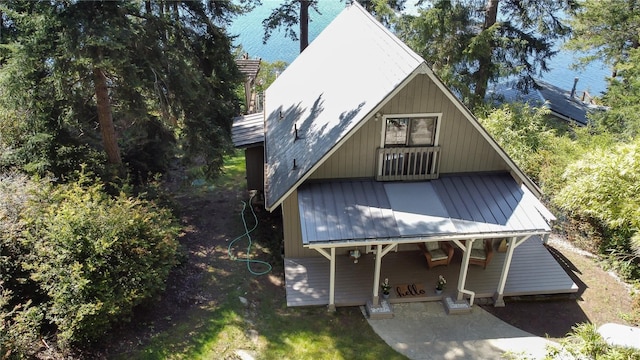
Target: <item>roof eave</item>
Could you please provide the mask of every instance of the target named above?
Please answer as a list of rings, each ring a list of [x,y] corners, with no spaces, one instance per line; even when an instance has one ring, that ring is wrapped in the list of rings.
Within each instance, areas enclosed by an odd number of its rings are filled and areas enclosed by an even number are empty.
[[[507,232],[477,233],[458,234],[423,236],[391,238],[365,239],[355,239],[331,241],[316,241],[310,244],[303,244],[303,247],[311,249],[319,248],[338,247],[363,246],[368,246],[390,244],[400,244],[441,241],[500,238],[524,236],[544,235],[552,233],[550,229],[538,229],[536,230],[517,231]]]

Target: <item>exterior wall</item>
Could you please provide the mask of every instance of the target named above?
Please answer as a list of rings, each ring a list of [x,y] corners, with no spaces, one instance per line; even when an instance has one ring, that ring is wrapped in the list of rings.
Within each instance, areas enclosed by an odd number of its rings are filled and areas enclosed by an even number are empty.
[[[438,143],[441,148],[440,173],[476,172],[505,170],[509,168],[500,157],[462,113],[427,75],[419,75],[413,80],[381,109],[380,114],[384,115],[388,114],[441,113],[439,139]],[[380,146],[384,122],[371,117],[353,136],[310,176],[311,179],[349,178],[375,177],[377,161],[375,150]]]
[[[297,191],[294,191],[288,198],[284,200],[281,206],[282,210],[284,244],[284,251],[285,257],[292,258],[313,257],[322,256],[317,251],[304,248],[302,245],[302,240],[301,227],[299,215],[298,200]]]
[[[382,120],[375,120],[375,118],[366,120],[366,123],[338,150],[322,165],[309,177],[313,179],[342,178],[356,178],[371,177],[375,176],[377,162],[377,158],[375,149],[380,146],[381,138]]]
[[[247,184],[247,190],[255,190],[264,191],[264,146],[258,146],[245,149],[246,172]]]

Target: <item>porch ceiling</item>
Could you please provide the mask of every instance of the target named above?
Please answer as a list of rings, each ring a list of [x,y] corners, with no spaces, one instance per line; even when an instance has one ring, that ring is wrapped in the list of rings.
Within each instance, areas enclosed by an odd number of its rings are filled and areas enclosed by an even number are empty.
[[[540,234],[550,232],[549,221],[552,216],[540,201],[525,187],[519,185],[509,174],[476,174],[469,175],[443,176],[439,179],[420,182],[378,182],[371,180],[356,180],[313,182],[305,184],[298,189],[298,201],[303,241],[304,245],[335,244],[342,242],[364,242],[378,240],[401,241],[405,240],[445,238],[455,236],[466,237],[470,236],[489,237],[505,234]]]

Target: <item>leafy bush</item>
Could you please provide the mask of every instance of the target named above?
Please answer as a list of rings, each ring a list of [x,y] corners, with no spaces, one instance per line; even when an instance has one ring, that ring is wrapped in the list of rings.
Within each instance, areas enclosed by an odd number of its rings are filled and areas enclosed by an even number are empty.
[[[20,220],[20,215],[27,204],[30,192],[37,187],[37,183],[29,180],[26,176],[16,173],[0,173],[0,228],[0,359],[18,359],[33,355],[36,349],[32,346],[38,338],[42,314],[38,307],[31,306],[31,302],[27,299],[34,290],[31,283],[27,280],[28,274],[20,266],[28,252],[19,240],[21,234],[24,229],[24,225]]]
[[[499,108],[492,111],[485,117],[480,119],[481,123],[525,173],[535,179],[539,178],[539,172],[546,158],[543,150],[549,147],[554,137],[553,133],[545,124],[544,120],[549,111],[544,108],[535,108],[525,104],[513,103],[503,105]]]
[[[0,283],[0,359],[21,359],[35,354],[38,349],[34,345],[38,339],[40,326],[42,318],[42,314],[39,308],[31,306],[30,301],[23,305],[11,305],[12,301],[11,291],[3,288],[1,280]]]
[[[639,270],[637,254],[633,254],[633,245],[631,240],[640,225],[640,139],[628,144],[621,144],[611,147],[596,147],[587,152],[577,161],[568,165],[561,179],[564,184],[553,197],[553,202],[571,216],[593,220],[602,224],[603,241],[600,245],[599,253],[610,256],[611,262],[625,278],[636,278]]]
[[[46,305],[46,318],[57,326],[59,344],[63,347],[75,344],[89,344],[104,336],[114,322],[127,320],[135,307],[164,289],[165,280],[176,261],[177,241],[179,230],[170,212],[148,201],[129,197],[122,193],[115,197],[108,196],[100,185],[81,175],[77,182],[55,187],[49,186],[41,188],[25,213],[25,219],[28,229],[27,242],[32,249],[27,268],[49,299]]]
[[[582,323],[573,327],[571,332],[562,341],[559,347],[552,346],[547,352],[546,359],[594,359],[603,360],[626,359],[636,359],[640,358],[640,351],[633,349],[608,345],[598,332],[594,324],[586,323]]]

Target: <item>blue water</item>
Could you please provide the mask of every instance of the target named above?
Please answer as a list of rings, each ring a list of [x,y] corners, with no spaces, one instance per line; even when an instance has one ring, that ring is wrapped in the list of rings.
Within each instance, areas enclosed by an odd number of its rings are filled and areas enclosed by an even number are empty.
[[[263,5],[258,7],[251,12],[235,19],[228,29],[229,33],[236,36],[235,45],[241,45],[243,49],[252,58],[260,58],[268,62],[279,60],[291,63],[299,53],[299,43],[286,38],[283,31],[274,31],[266,44],[262,43],[263,33],[262,20],[268,17],[272,9],[280,5],[280,0],[262,0]],[[610,70],[601,62],[593,63],[584,69],[578,70],[571,70],[571,64],[575,62],[575,56],[573,52],[561,50],[558,54],[549,61],[550,71],[542,74],[540,78],[563,89],[570,90],[574,82],[574,78],[580,78],[577,87],[578,94],[587,91],[594,96],[600,95],[606,88],[605,78],[610,74]],[[345,4],[337,0],[321,0],[319,6],[320,14],[310,9],[309,39],[310,43],[344,8]]]

